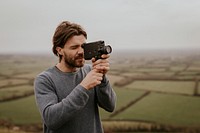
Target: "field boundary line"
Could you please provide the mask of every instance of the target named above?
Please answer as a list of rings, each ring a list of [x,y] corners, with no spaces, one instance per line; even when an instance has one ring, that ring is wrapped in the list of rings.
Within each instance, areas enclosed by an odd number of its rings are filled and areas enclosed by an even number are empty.
[[[4,89],[12,87],[24,86],[27,85],[32,86],[32,84],[28,83],[23,83],[19,84],[15,84],[9,85],[0,86],[0,89]]]
[[[2,99],[1,101],[0,99],[0,103],[11,101],[23,98],[28,97],[34,95],[34,91],[31,91],[27,92],[22,95],[14,95],[10,97]]]
[[[142,99],[146,96],[150,94],[152,92],[150,91],[146,91],[146,92],[136,99],[132,101],[131,101],[126,105],[117,110],[108,117],[111,118],[112,118],[125,110],[130,107],[134,104],[141,100]]]

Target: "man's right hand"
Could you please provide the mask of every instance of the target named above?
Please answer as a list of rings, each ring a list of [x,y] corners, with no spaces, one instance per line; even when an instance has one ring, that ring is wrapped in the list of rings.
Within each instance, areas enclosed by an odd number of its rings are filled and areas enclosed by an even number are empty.
[[[94,69],[90,71],[87,75],[82,81],[80,84],[82,86],[86,89],[89,90],[98,85],[102,83],[101,82],[103,78],[103,74],[98,72],[96,69]]]

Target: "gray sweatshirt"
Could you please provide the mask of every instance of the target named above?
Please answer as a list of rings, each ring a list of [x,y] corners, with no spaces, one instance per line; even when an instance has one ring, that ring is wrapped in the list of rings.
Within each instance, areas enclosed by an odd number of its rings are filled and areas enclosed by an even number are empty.
[[[43,72],[36,77],[34,84],[35,93],[36,101],[38,107],[44,124],[44,133],[103,133],[103,132],[99,115],[98,105],[107,111],[111,112],[114,110],[115,106],[116,97],[115,93],[111,87],[107,78],[104,76],[102,83],[90,90],[87,90],[80,85],[79,84],[91,69],[91,66],[85,65],[76,72],[70,73],[66,73],[62,72],[54,66]]]

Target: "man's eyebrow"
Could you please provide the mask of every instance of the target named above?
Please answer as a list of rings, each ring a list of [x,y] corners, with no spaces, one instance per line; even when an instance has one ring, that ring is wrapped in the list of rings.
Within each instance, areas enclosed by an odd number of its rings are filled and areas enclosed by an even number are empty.
[[[71,44],[70,48],[73,48],[81,46],[82,45],[76,44],[72,45]]]

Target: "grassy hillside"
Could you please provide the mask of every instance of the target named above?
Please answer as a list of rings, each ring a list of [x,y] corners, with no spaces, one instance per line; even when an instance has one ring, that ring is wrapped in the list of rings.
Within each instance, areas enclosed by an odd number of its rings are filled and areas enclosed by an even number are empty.
[[[193,52],[187,54],[174,52],[174,54],[161,54],[158,52],[147,52],[141,53],[139,52],[123,53],[113,54],[110,59],[111,65],[111,69],[108,74],[111,83],[117,95],[117,105],[115,111],[112,113],[108,113],[101,109],[100,108],[101,117],[105,129],[111,132],[122,131],[122,132],[145,131],[166,131],[170,132],[177,131],[200,132],[200,116],[199,112],[200,108],[200,88],[199,84],[200,74],[200,60],[199,62],[200,54]],[[29,132],[34,131],[41,132],[41,118],[35,103],[33,88],[33,82],[36,75],[49,67],[56,64],[57,61],[55,57],[44,55],[0,55],[0,124],[2,125],[0,128],[0,132],[5,133],[15,133],[29,130]],[[7,129],[13,129],[10,131]]]

